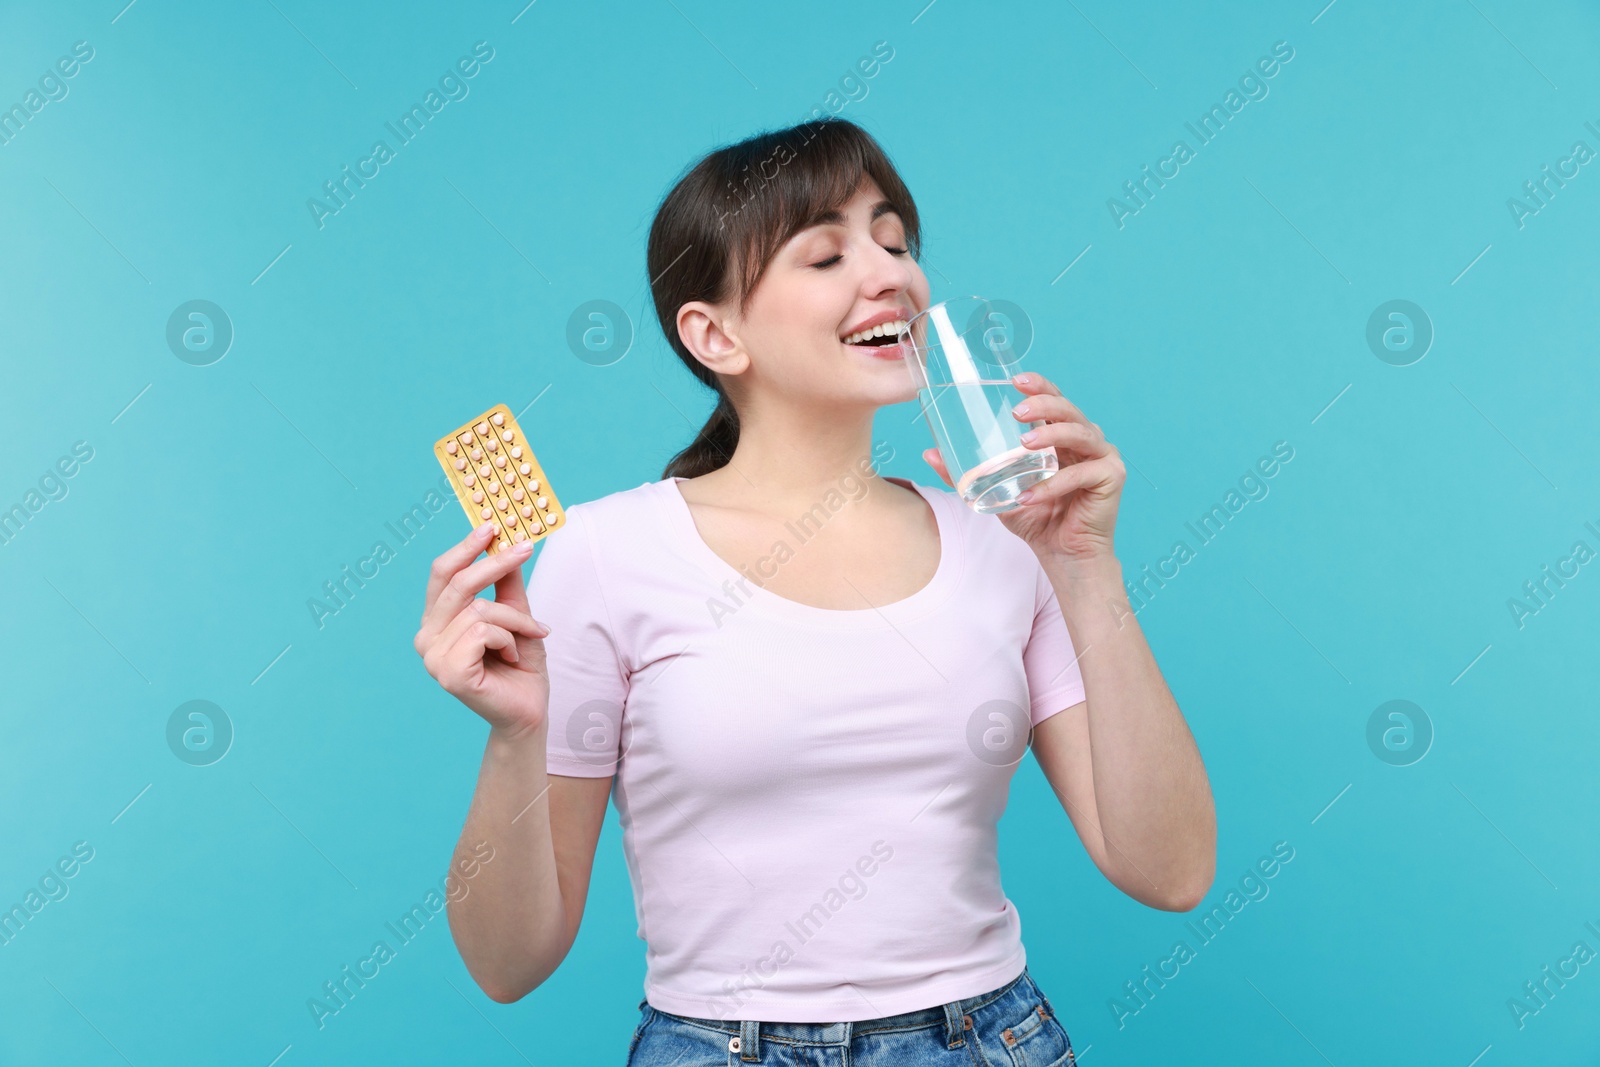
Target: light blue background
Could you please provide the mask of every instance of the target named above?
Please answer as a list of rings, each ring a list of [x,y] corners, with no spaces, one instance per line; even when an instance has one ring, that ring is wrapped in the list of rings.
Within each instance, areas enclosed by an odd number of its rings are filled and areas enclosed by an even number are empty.
[[[430,443],[464,417],[503,400],[517,410],[568,505],[654,480],[710,408],[653,323],[642,256],[652,211],[679,171],[712,146],[804,119],[880,39],[895,55],[842,112],[879,136],[918,197],[935,293],[982,291],[1026,307],[1038,332],[1034,360],[1130,459],[1117,543],[1128,576],[1153,563],[1278,440],[1295,456],[1139,616],[1207,761],[1219,814],[1218,879],[1203,911],[1279,840],[1296,858],[1122,1029],[1107,1002],[1187,933],[1183,917],[1135,904],[1095,871],[1031,757],[1019,771],[1002,833],[1005,888],[1021,913],[1031,969],[1090,1065],[1173,1063],[1544,1065],[1592,1063],[1600,1030],[1600,965],[1590,964],[1519,1030],[1506,1003],[1600,924],[1595,646],[1600,570],[1591,563],[1520,629],[1506,602],[1600,523],[1594,419],[1600,163],[1591,163],[1519,230],[1505,202],[1580,139],[1600,151],[1600,14],[1580,2],[1121,4],[835,3],[800,8],[671,2],[331,5],[110,2],[4,6],[0,104],[10,105],[79,39],[96,55],[0,152],[1,506],[10,507],[79,439],[95,455],[0,553],[4,600],[0,742],[0,905],[9,906],[79,840],[96,855],[0,954],[0,1060],[8,1064],[622,1062],[644,972],[614,812],[608,817],[582,934],[556,977],[515,1006],[494,1005],[470,982],[440,916],[320,1032],[305,1003],[440,879],[470,797],[487,727],[430,681],[412,648],[428,562],[468,529],[454,502],[320,630],[305,604],[439,480]],[[481,39],[496,51],[469,87],[320,231],[305,203]],[[1132,179],[1281,39],[1295,59],[1122,230],[1105,206]],[[618,302],[637,326],[632,351],[604,368],[578,360],[564,341],[570,312],[592,298]],[[237,335],[220,363],[191,367],[166,347],[167,316],[193,298],[226,308]],[[216,701],[237,732],[223,761],[193,768],[166,747],[167,717],[188,699]],[[1367,316],[1391,298],[1419,303],[1437,332],[1425,359],[1395,368],[1366,347]],[[1437,735],[1420,763],[1390,767],[1365,742],[1372,710],[1400,697],[1423,707]],[[942,485],[919,458],[927,433],[905,404],[882,412],[876,432],[897,448],[884,472]]]

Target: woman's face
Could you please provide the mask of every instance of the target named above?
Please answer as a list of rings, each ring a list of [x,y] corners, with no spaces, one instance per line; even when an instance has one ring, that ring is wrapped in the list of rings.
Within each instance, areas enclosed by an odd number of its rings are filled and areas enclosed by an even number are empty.
[[[900,346],[881,342],[895,340],[896,325],[927,306],[930,297],[927,278],[907,250],[902,222],[872,179],[864,179],[855,196],[832,217],[799,232],[779,250],[742,310],[728,322],[729,333],[749,358],[749,367],[729,387],[747,396],[754,390],[776,389],[787,400],[879,406],[913,400],[916,390]],[[862,327],[887,321],[876,346],[859,336]]]

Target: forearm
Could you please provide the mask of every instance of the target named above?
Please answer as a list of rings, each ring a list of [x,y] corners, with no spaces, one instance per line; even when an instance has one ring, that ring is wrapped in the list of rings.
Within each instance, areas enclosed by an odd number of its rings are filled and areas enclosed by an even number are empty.
[[[480,842],[488,841],[495,849],[493,862],[483,865],[467,885],[466,895],[449,904],[451,932],[469,972],[490,997],[501,1002],[517,999],[543,982],[556,969],[570,946],[552,837],[546,755],[547,726],[512,741],[491,729],[471,806],[453,859],[452,868]]]
[[[1214,805],[1205,769],[1192,735],[1158,667],[1127,598],[1120,565],[1113,556],[1086,562],[1040,558],[1062,608],[1085,685],[1095,802],[1109,863],[1119,870],[1118,884],[1153,882],[1184,897],[1203,894],[1214,876],[1216,831]]]

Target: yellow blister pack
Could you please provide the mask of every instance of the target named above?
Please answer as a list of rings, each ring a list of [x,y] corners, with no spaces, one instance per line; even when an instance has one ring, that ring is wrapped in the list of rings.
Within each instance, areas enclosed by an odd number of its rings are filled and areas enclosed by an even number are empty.
[[[520,426],[508,407],[500,403],[438,440],[434,446],[437,458],[446,472],[467,515],[475,527],[486,521],[494,521],[498,531],[486,549],[491,555],[523,541],[538,541],[563,523],[563,511]]]

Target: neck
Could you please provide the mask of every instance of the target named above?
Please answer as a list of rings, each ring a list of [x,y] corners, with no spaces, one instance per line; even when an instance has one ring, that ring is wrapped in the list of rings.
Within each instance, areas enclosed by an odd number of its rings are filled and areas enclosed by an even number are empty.
[[[706,477],[708,484],[741,506],[783,513],[806,509],[830,492],[841,492],[854,498],[870,494],[881,482],[876,468],[893,453],[884,442],[872,442],[872,409],[819,417],[815,411],[767,411],[741,425],[739,442],[728,464]]]

